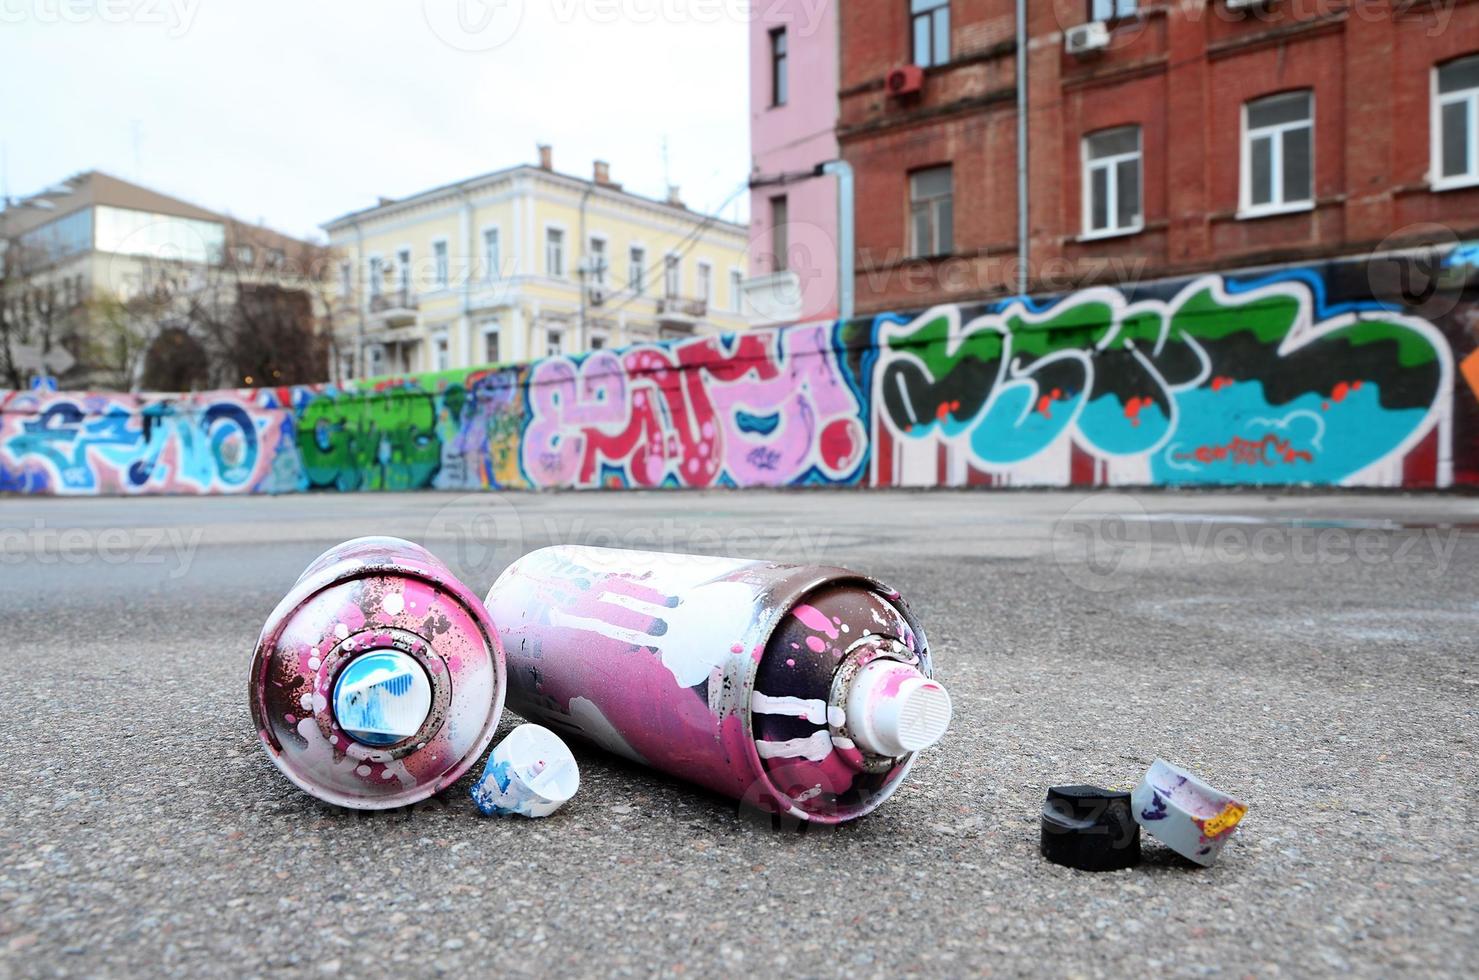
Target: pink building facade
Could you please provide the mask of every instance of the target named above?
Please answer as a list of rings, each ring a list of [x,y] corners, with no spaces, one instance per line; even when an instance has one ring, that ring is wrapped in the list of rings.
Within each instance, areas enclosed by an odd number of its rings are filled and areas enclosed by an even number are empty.
[[[835,177],[811,175],[822,164],[840,158],[835,132],[838,118],[839,35],[836,0],[771,0],[754,6],[750,30],[751,153],[752,157],[750,277],[745,284],[746,313],[759,325],[829,319],[838,316],[838,197]]]

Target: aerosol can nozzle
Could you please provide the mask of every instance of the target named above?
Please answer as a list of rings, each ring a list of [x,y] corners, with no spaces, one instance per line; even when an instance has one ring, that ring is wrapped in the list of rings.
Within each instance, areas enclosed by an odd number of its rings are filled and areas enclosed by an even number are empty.
[[[845,707],[847,726],[859,747],[875,755],[897,757],[922,750],[938,742],[947,731],[952,715],[951,699],[943,686],[925,675],[912,665],[889,659],[876,659],[859,669],[850,686]]]

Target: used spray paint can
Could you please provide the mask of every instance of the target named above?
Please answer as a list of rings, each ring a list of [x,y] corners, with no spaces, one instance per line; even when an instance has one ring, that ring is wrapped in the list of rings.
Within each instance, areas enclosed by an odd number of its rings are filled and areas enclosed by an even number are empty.
[[[432,554],[411,542],[389,537],[365,537],[331,548],[310,564],[264,625],[250,666],[249,697],[254,722],[270,759],[296,785],[324,801],[356,809],[384,809],[415,803],[450,786],[479,758],[494,736],[506,692],[504,654],[483,604]]]
[[[559,545],[531,553],[512,564],[491,588],[486,601],[509,657],[509,705],[524,717],[771,812],[822,823],[845,822],[875,809],[896,789],[922,749],[942,738],[952,714],[948,693],[932,678],[926,635],[897,592],[866,576],[836,568]]]

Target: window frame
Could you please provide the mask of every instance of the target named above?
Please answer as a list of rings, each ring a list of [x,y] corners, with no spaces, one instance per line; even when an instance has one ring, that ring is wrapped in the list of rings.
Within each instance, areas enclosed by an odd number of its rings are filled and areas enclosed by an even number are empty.
[[[770,241],[772,274],[789,271],[789,195],[783,193],[771,196],[768,200],[769,237]]]
[[[714,284],[713,279],[713,263],[707,260],[699,260],[696,264],[696,298],[704,302],[709,306],[715,305],[713,301]]]
[[[1087,0],[1087,14],[1089,22],[1102,22],[1108,24],[1112,24],[1136,18],[1141,12],[1138,0],[1128,0],[1133,6],[1129,12],[1123,13],[1118,10],[1119,5],[1125,0]],[[1107,17],[1098,16],[1095,7],[1101,3],[1107,3],[1113,8]]]
[[[484,364],[495,364],[502,363],[501,330],[501,323],[497,317],[485,319],[480,322],[480,336],[482,340],[482,348],[481,352]],[[491,336],[499,357],[492,360],[487,359],[488,351],[488,341]]]
[[[920,12],[914,9],[915,0],[906,0],[907,31],[911,63],[921,68],[926,69],[948,65],[952,57],[952,21],[950,0],[941,0]],[[927,35],[929,47],[929,59],[921,61],[918,45],[918,22],[926,19],[929,23]],[[936,34],[938,29],[935,20],[936,16],[944,16],[945,51],[942,56],[937,56],[935,49]]]
[[[1084,241],[1127,236],[1143,233],[1145,226],[1145,183],[1144,128],[1139,122],[1104,128],[1084,134],[1081,139],[1081,194],[1082,230],[1079,239]],[[1117,169],[1119,164],[1133,158],[1137,163],[1139,214],[1134,225],[1120,226],[1114,223],[1103,229],[1093,228],[1093,170],[1105,169],[1110,172],[1106,184],[1110,197],[1106,204],[1106,215],[1114,222],[1118,218],[1118,192]],[[1092,159],[1089,153],[1090,141],[1095,138],[1130,129],[1136,132],[1136,148],[1134,153],[1123,153]]]
[[[564,280],[568,279],[568,266],[566,250],[568,243],[567,229],[563,225],[547,224],[544,227],[544,272],[546,277],[551,279]],[[552,268],[551,255],[551,233],[556,233],[559,237],[558,269]]]
[[[648,250],[644,243],[629,243],[628,256],[627,289],[635,296],[645,296],[647,285],[645,281],[645,277],[649,267],[647,262]],[[640,256],[640,261],[634,262],[633,256]]]
[[[769,108],[783,108],[789,101],[789,36],[786,28],[782,26],[771,29],[768,33],[770,65],[770,87]]]
[[[1241,107],[1238,219],[1250,219],[1312,211],[1315,206],[1317,179],[1316,107],[1314,88],[1300,88],[1266,94],[1245,100]],[[1267,204],[1253,204],[1252,199],[1253,184],[1252,164],[1254,133],[1249,127],[1249,110],[1255,103],[1296,94],[1306,95],[1309,113],[1305,120],[1260,127],[1257,131],[1258,136],[1271,136],[1270,189],[1276,196]],[[1309,182],[1309,198],[1292,202],[1284,201],[1283,138],[1287,132],[1302,128],[1308,129],[1310,147]]]
[[[1432,67],[1430,74],[1430,135],[1431,139],[1429,184],[1432,191],[1443,191],[1479,187],[1479,85],[1445,95],[1440,92],[1440,73],[1445,67],[1472,60],[1479,64],[1479,51],[1449,59]],[[1443,111],[1447,104],[1467,102],[1468,148],[1469,172],[1449,177],[1443,173],[1444,138]]]
[[[731,267],[729,271],[729,282],[730,294],[729,313],[742,314],[742,303],[744,276],[743,270]]]
[[[954,172],[951,162],[918,167],[905,172],[907,210],[906,214],[908,257],[912,259],[925,259],[945,257],[954,254]],[[914,182],[917,175],[936,170],[949,171],[950,191],[948,195],[938,195],[916,199],[914,193]],[[930,249],[922,250],[916,240],[915,211],[918,204],[926,205],[931,213],[932,240]],[[948,198],[951,210],[951,239],[946,248],[940,249],[940,227],[938,203]]]
[[[680,255],[670,251],[664,257],[663,298],[668,299],[678,299],[682,297],[682,264]]]
[[[599,232],[590,232],[587,237],[587,255],[590,262],[587,271],[587,284],[605,289],[610,271],[610,240],[609,235]],[[594,260],[598,254],[605,260],[604,268],[599,269]]]
[[[438,290],[446,290],[451,288],[450,247],[448,238],[444,236],[439,236],[431,241],[432,260],[432,278],[434,288]]]

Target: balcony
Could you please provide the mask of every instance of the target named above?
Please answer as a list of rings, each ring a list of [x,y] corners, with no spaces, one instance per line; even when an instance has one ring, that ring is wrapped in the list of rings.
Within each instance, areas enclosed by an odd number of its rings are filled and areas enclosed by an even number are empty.
[[[759,324],[790,323],[800,321],[803,311],[803,300],[800,277],[795,271],[785,270],[750,278],[743,281],[741,289],[745,314]]]
[[[660,297],[657,304],[657,315],[660,327],[671,330],[676,329],[691,332],[694,326],[707,315],[707,301],[702,299],[694,299],[671,296]]]
[[[372,324],[379,327],[392,328],[410,325],[416,322],[419,298],[407,288],[390,292],[371,295],[369,301],[369,317]]]

